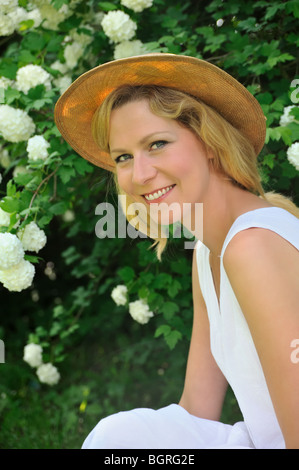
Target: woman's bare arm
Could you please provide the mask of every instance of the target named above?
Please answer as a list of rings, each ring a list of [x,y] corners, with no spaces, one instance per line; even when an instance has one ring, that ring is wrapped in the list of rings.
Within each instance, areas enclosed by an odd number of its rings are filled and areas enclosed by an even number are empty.
[[[239,233],[233,238],[226,250],[224,257],[224,266],[249,327],[259,356],[275,411],[284,437],[287,448],[299,448],[299,363],[292,361],[292,352],[291,345],[294,339],[299,339],[299,252],[292,245],[275,233],[265,229],[253,228]]]
[[[209,322],[205,303],[200,288],[199,284],[196,260],[196,253],[194,249],[192,273],[193,299],[194,310],[193,327],[188,359],[183,393],[179,404],[186,409],[189,413],[199,417],[214,420],[219,420],[227,387],[227,382],[212,356],[210,346],[210,335]]]

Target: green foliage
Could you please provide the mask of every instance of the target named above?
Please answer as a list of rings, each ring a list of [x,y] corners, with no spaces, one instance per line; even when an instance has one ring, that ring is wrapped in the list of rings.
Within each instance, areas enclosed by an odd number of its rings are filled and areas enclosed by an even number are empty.
[[[98,15],[117,10],[125,11],[138,26],[136,36],[150,52],[156,51],[190,55],[207,60],[230,73],[248,88],[259,101],[267,118],[267,134],[265,146],[259,157],[260,172],[265,188],[292,196],[298,204],[298,170],[288,161],[287,150],[298,138],[298,77],[296,78],[298,47],[297,25],[299,13],[297,1],[236,1],[186,1],[154,0],[152,7],[138,13],[123,7],[118,0],[108,2],[88,1],[52,0],[53,11],[37,28],[31,18],[21,21],[12,35],[1,37],[0,77],[11,80],[4,88],[0,85],[0,103],[26,111],[35,124],[35,135],[43,136],[49,144],[47,158],[28,160],[27,141],[11,142],[0,136],[0,159],[2,176],[0,206],[10,217],[9,225],[0,225],[0,231],[14,233],[34,220],[47,236],[47,244],[38,254],[26,253],[26,258],[35,265],[36,272],[32,286],[21,292],[10,292],[1,286],[0,291],[2,310],[0,334],[6,345],[6,364],[0,364],[3,371],[0,398],[1,447],[77,448],[91,428],[101,417],[118,410],[138,406],[161,406],[180,398],[192,321],[191,276],[191,250],[184,249],[182,240],[172,239],[161,264],[157,259],[147,239],[98,239],[95,234],[97,204],[106,201],[116,205],[116,200],[106,171],[94,167],[77,155],[61,137],[53,120],[54,106],[61,92],[59,79],[67,77],[73,80],[86,70],[112,59],[115,46],[104,33]],[[43,348],[43,361],[54,363],[62,374],[57,389],[39,383],[34,370],[23,361],[23,348],[28,343],[39,343]],[[155,316],[145,325],[139,325],[128,314],[128,304],[118,307],[111,298],[111,289],[120,284],[127,285],[129,302],[143,298]],[[24,92],[15,85],[19,69],[30,64],[37,65],[50,74],[51,88],[41,83]],[[84,34],[82,53],[72,66],[68,65],[67,47],[80,41],[75,34]],[[230,394],[223,416],[227,422],[234,421],[239,412]],[[287,106],[293,106],[287,125],[279,122]],[[26,0],[20,0],[18,5],[28,11],[30,4]],[[54,10],[62,16],[53,27]],[[61,72],[54,66],[56,60],[66,68]],[[77,438],[66,437],[75,431]]]

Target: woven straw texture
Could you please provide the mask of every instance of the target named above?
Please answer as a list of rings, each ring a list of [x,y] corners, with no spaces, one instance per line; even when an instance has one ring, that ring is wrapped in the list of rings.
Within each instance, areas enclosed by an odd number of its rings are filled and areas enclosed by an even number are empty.
[[[55,109],[55,118],[57,126],[63,137],[77,153],[97,166],[114,172],[115,166],[110,156],[99,148],[92,137],[91,124],[93,114],[108,94],[118,87],[125,84],[135,85],[152,84],[178,89],[195,96],[218,111],[224,118],[242,132],[252,143],[257,156],[264,145],[266,125],[265,117],[257,100],[235,79],[217,67],[205,61],[190,57],[168,54],[150,54],[147,55],[112,61],[92,69],[79,77],[66,91],[57,102]]]

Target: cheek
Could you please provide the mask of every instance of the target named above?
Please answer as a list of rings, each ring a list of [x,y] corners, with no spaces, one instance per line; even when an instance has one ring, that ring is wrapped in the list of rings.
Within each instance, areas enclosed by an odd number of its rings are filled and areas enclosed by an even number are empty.
[[[125,174],[125,172],[120,170],[121,171],[117,171],[117,182],[120,189],[125,192],[128,193],[130,192],[130,180],[128,176],[128,175]]]
[[[193,148],[190,148],[189,151],[185,151],[178,155],[174,162],[172,163],[172,167],[176,174],[179,179],[187,178],[196,179],[200,176],[204,176],[208,174],[209,169],[208,162],[207,158],[202,154],[197,151]]]

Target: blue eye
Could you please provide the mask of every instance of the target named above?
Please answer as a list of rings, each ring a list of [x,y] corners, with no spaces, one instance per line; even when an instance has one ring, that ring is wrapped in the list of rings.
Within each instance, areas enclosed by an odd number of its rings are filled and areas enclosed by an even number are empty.
[[[163,140],[158,140],[160,141],[156,141],[152,143],[150,147],[152,151],[153,150],[156,150],[164,147],[168,142]]]
[[[125,161],[129,159],[130,157],[131,159],[131,155],[127,154],[123,154],[123,155],[118,156],[115,160],[116,163],[120,163]]]

